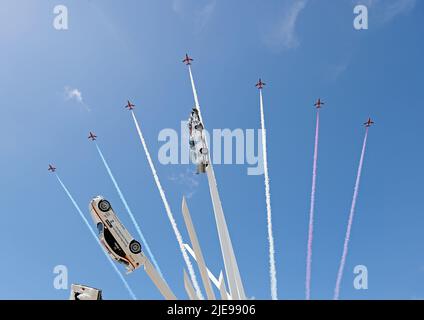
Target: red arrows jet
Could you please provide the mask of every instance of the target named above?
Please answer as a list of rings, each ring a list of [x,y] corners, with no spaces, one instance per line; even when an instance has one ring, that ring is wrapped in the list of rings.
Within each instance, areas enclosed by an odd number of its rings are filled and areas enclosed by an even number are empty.
[[[88,139],[92,139],[90,140],[95,141],[97,137],[95,134],[90,131],[88,138]]]
[[[372,118],[368,118],[367,122],[364,123],[364,126],[368,128],[369,127],[375,123],[370,119]]]
[[[317,109],[321,108],[325,103],[319,98],[314,105]]]
[[[128,108],[128,110],[133,110],[135,106],[136,105],[132,104],[128,99],[127,101],[127,105],[126,103],[125,108]]]
[[[184,59],[185,60],[181,61],[187,65],[191,65],[191,61],[193,61],[193,59],[186,54]]]
[[[257,84],[254,85],[259,89],[262,89],[264,85],[265,87],[266,83],[262,82],[261,78],[259,78],[259,80]]]
[[[54,168],[53,165],[49,164],[49,166],[48,171],[55,172],[56,170],[55,166]]]

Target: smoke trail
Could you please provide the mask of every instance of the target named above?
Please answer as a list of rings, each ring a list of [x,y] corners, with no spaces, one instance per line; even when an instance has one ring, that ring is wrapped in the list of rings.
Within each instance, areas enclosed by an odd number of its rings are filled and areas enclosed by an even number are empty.
[[[267,223],[269,246],[269,254],[270,274],[271,292],[271,296],[273,300],[277,300],[277,283],[275,261],[274,236],[273,237],[272,222],[271,201],[270,190],[270,186],[268,170],[267,152],[265,123],[263,103],[262,90],[259,90],[260,94],[260,105],[262,137],[263,152],[264,174],[265,191],[266,201],[267,219]]]
[[[214,203],[215,218],[217,219],[217,226],[221,244],[221,249],[227,275],[228,280],[231,288],[233,286],[237,289],[240,299],[245,299],[245,295],[244,290],[236,260],[231,243],[231,240],[228,233],[227,227],[220,227],[218,224],[218,220],[225,219],[223,215],[222,209],[217,188],[216,183],[213,167],[211,159],[209,159],[208,179],[211,191],[212,202]],[[191,67],[192,66],[188,65],[190,79],[194,98],[195,102],[195,106],[199,114],[199,118],[205,128],[205,124],[203,120],[198,99],[197,91],[195,85],[192,73]],[[217,202],[220,204],[215,208],[214,198],[212,188],[216,189]],[[221,234],[224,239],[223,241],[221,238]],[[215,187],[211,187],[211,185],[215,185]],[[232,285],[231,284],[234,281],[236,282]]]
[[[151,251],[149,246],[133,214],[123,194],[112,173],[112,172],[100,148],[96,142],[95,144],[98,152],[110,177],[117,191],[119,196],[125,207],[135,227],[139,236],[140,236],[141,240],[149,255],[156,269],[162,278],[163,278],[163,276],[160,269],[158,264],[152,252]]]
[[[313,165],[312,184],[310,204],[309,227],[308,236],[307,251],[306,274],[305,288],[306,294],[306,299],[309,300],[310,298],[311,269],[312,259],[312,252],[313,234],[314,220],[315,198],[316,185],[317,163],[318,154],[319,132],[319,109],[317,109],[316,127],[315,138],[314,150]]]
[[[199,116],[200,120],[203,124],[204,125],[201,113],[200,109],[200,105],[199,104],[197,92],[194,81],[191,69],[191,67],[190,65],[188,66],[189,72],[192,88],[193,94],[195,102],[196,109],[198,110],[199,114]]]
[[[176,237],[181,251],[186,264],[189,271],[190,277],[199,299],[203,300],[204,298],[202,294],[198,283],[196,277],[193,267],[190,261],[185,248],[183,242],[181,234],[178,229],[177,225],[172,213],[166,197],[155,168],[149,152],[138,122],[135,115],[134,111],[130,110],[138,133],[138,134],[142,144],[150,167],[162,200],[169,219]]]
[[[60,184],[71,201],[78,212],[80,216],[90,231],[92,235],[101,248],[102,252],[103,252],[113,268],[118,275],[121,279],[133,300],[137,299],[135,295],[127,282],[120,271],[118,269],[115,264],[105,250],[101,244],[96,234],[91,227],[88,221],[84,215],[76,202],[66,187],[57,174],[56,173],[56,177]]]
[[[334,300],[339,300],[340,288],[345,264],[348,251],[348,246],[350,238],[351,231],[355,210],[356,203],[358,195],[360,181],[362,170],[367,141],[368,133],[368,128],[367,126],[363,142],[362,150],[358,169],[357,174],[352,201],[346,233],[345,238],[343,249],[343,253],[341,259],[337,276],[336,284],[334,292]]]

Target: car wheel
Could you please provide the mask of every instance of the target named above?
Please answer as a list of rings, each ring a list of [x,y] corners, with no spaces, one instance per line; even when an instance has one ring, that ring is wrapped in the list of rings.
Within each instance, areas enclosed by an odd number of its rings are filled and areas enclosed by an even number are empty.
[[[98,203],[98,207],[102,212],[106,212],[110,210],[111,208],[111,207],[110,203],[106,200],[102,200]]]
[[[204,155],[207,155],[208,153],[208,149],[205,147],[204,147],[200,149],[200,153]]]
[[[129,247],[130,251],[134,254],[137,254],[141,252],[141,245],[138,241],[134,240],[132,240],[129,245]]]

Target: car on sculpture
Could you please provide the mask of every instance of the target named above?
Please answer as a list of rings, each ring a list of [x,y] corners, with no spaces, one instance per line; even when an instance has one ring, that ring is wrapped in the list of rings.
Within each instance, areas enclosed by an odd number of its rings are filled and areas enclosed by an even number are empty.
[[[111,258],[125,265],[128,274],[145,264],[146,260],[140,243],[134,239],[124,225],[120,222],[109,201],[105,199],[101,196],[97,196],[90,201],[89,208],[92,217],[96,225],[101,243]]]
[[[197,174],[206,172],[206,169],[209,164],[209,159],[208,150],[207,146],[204,131],[203,133],[204,128],[200,118],[198,110],[195,108],[193,108],[188,121],[189,135],[190,156],[193,163],[197,164]]]

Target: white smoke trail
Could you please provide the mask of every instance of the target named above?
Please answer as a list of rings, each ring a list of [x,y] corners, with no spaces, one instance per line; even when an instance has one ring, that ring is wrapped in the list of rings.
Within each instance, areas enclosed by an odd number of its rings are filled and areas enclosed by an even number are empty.
[[[334,300],[339,300],[340,288],[347,256],[348,252],[348,246],[350,238],[351,231],[355,210],[357,198],[358,197],[359,187],[362,170],[368,135],[368,128],[367,126],[363,142],[362,150],[359,164],[357,174],[352,201],[347,228],[343,249],[343,251],[341,259],[337,276],[336,284],[334,292]]]
[[[200,120],[204,127],[204,124],[201,113],[198,97],[197,92],[194,81],[191,69],[191,67],[190,65],[188,66],[189,72],[192,88],[193,94],[195,102],[196,109],[198,110]]]
[[[176,237],[181,251],[185,262],[189,271],[190,277],[199,299],[203,300],[204,298],[198,283],[196,277],[193,267],[185,249],[182,237],[175,220],[162,187],[154,165],[152,160],[143,135],[138,122],[135,115],[134,111],[131,110],[131,112],[136,128],[148,161],[150,167],[156,184],[158,189],[165,208],[167,214]]]
[[[319,133],[319,109],[317,109],[316,129],[315,136],[314,150],[313,165],[312,184],[310,204],[309,228],[308,235],[307,253],[306,272],[306,279],[305,283],[306,299],[309,300],[310,298],[311,269],[312,259],[312,250],[313,236],[314,218],[315,200],[316,186],[317,164],[318,153]]]
[[[275,256],[274,239],[272,225],[271,197],[270,194],[270,186],[268,170],[267,151],[266,134],[263,103],[262,90],[259,90],[260,94],[260,105],[262,137],[263,155],[264,173],[265,193],[266,199],[267,221],[268,236],[269,246],[269,254],[270,274],[271,292],[271,296],[273,300],[277,300],[277,280],[276,275]]]
[[[98,237],[91,227],[91,226],[74,199],[58,175],[56,173],[56,178],[57,178],[60,184],[71,201],[78,212],[80,216],[90,231],[92,235],[101,248],[102,252],[103,252],[113,268],[120,278],[124,284],[129,293],[133,300],[137,300],[136,296],[135,295],[127,282],[122,274],[118,269],[99,241]]]
[[[243,285],[240,276],[239,271],[234,253],[232,247],[230,238],[228,234],[228,230],[223,229],[217,225],[219,235],[224,234],[222,236],[227,239],[221,242],[221,248],[228,280],[230,282],[235,281],[235,285],[237,289],[240,299],[245,299],[245,295]],[[195,108],[198,110],[199,118],[203,125],[205,127],[200,108],[197,92],[192,74],[191,65],[188,65],[190,79],[194,98],[195,102]],[[217,187],[215,179],[213,167],[211,159],[209,159],[209,166],[208,181],[213,184],[215,184],[216,194],[220,203]],[[218,209],[219,212],[220,210],[223,218],[215,216],[216,219],[220,219],[224,218],[223,215],[222,208]],[[224,252],[230,249],[230,252],[224,253]],[[211,196],[213,199],[212,190],[211,190]],[[206,140],[206,148],[208,146]],[[209,177],[210,172],[211,177]],[[227,244],[222,243],[226,242]],[[219,203],[219,207],[221,206]]]
[[[142,232],[140,227],[137,222],[124,196],[118,184],[115,179],[109,166],[100,148],[96,142],[95,144],[98,152],[109,175],[117,191],[119,196],[127,211],[136,229],[139,236],[140,236],[141,240],[149,255],[156,269],[162,278],[163,278],[161,271],[157,262]]]

